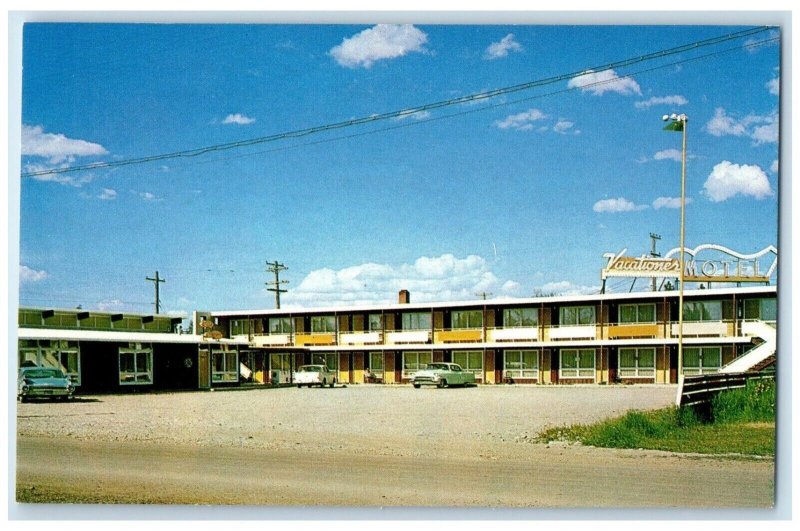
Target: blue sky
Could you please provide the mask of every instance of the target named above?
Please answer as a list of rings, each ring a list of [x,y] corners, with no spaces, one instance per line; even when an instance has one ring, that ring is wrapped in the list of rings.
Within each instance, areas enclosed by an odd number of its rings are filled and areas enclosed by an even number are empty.
[[[265,290],[267,260],[288,265],[283,307],[393,302],[400,288],[410,289],[413,302],[474,299],[486,291],[494,297],[524,297],[539,293],[597,293],[604,254],[627,248],[636,257],[650,250],[649,232],[660,233],[659,252],[678,246],[681,135],[663,131],[662,114],[675,112],[689,115],[687,179],[686,247],[713,242],[747,254],[777,244],[779,67],[778,29],[624,67],[602,68],[612,63],[744,30],[747,26],[621,26],[28,24],[23,29],[22,174],[104,162],[111,163],[262,137],[406,109],[572,73],[580,74],[531,89],[323,133],[187,157],[71,172],[20,177],[20,305],[152,312],[153,284],[144,278],[160,271],[162,311],[180,314],[196,309],[273,308],[275,296]],[[629,285],[614,281],[609,288],[627,291]]]

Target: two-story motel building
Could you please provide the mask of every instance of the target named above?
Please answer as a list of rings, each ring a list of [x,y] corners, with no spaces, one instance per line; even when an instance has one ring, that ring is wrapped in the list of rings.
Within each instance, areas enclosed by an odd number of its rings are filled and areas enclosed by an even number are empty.
[[[338,374],[338,383],[406,383],[417,370],[434,361],[451,361],[474,373],[479,384],[596,384],[641,383],[664,384],[677,382],[678,330],[678,291],[666,291],[411,304],[409,292],[402,290],[396,304],[283,310],[194,312],[194,334],[173,333],[177,319],[157,316],[25,308],[19,311],[19,364],[61,366],[79,386],[79,392],[118,392],[163,389],[200,389],[247,384],[290,384],[293,369],[302,364],[324,363]],[[686,375],[717,372],[737,360],[742,371],[774,363],[776,350],[776,287],[757,287],[687,290],[684,295],[683,370]]]

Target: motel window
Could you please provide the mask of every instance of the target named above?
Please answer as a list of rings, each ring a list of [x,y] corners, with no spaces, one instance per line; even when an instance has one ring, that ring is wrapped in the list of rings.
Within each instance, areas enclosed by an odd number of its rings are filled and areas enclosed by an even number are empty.
[[[466,329],[483,328],[483,312],[480,310],[471,310],[469,311],[453,311],[451,320],[453,329]]]
[[[368,314],[368,331],[383,331],[383,316],[380,314]]]
[[[431,314],[427,312],[416,312],[414,313],[406,313],[402,314],[402,330],[431,330]]]
[[[270,356],[270,370],[275,371],[280,371],[288,375],[291,370],[291,364],[292,354],[272,353]]]
[[[482,351],[453,351],[453,362],[461,366],[464,371],[473,373],[478,378],[482,378],[483,362],[483,356]]]
[[[538,355],[537,351],[531,350],[513,350],[504,352],[504,377],[510,378],[529,379],[538,379]]]
[[[19,352],[19,366],[28,366],[32,364],[41,367],[58,368],[68,376],[75,385],[80,385],[80,350],[78,341],[56,340],[29,340],[20,343]]]
[[[325,365],[330,371],[334,372],[338,372],[338,355],[335,353],[312,353],[312,364],[317,365]]]
[[[656,320],[656,311],[655,304],[625,304],[619,306],[619,323],[654,323]]]
[[[268,322],[269,330],[269,334],[288,334],[292,332],[292,327],[291,318],[287,317],[283,317],[279,318],[269,318]]]
[[[589,378],[594,379],[595,375],[595,351],[592,349],[562,349],[560,352],[560,368],[559,372],[560,378],[568,379],[573,378]]]
[[[775,321],[777,318],[777,303],[776,299],[749,299],[744,301],[744,319],[755,319],[767,321]]]
[[[230,336],[243,335],[249,334],[249,320],[243,319],[234,319],[230,321]]]
[[[683,368],[684,375],[699,375],[713,373],[717,373],[721,365],[721,347],[684,347],[683,352],[684,359]]]
[[[330,333],[336,331],[336,321],[335,316],[311,316],[311,333]]]
[[[503,311],[503,327],[538,327],[538,308],[510,308]]]
[[[403,353],[403,371],[402,378],[410,378],[418,370],[426,368],[432,361],[432,352],[428,351],[415,352],[411,351]]]
[[[234,350],[230,351],[216,350],[212,352],[212,382],[238,382],[239,378],[238,353]]]
[[[371,352],[369,355],[369,368],[375,377],[382,378],[384,371],[384,358],[382,352]]]
[[[118,356],[119,364],[119,381],[120,385],[147,385],[153,383],[153,351],[151,347],[140,344],[130,344],[127,348],[120,347]]]
[[[655,378],[655,348],[619,348],[618,371],[619,378]]]
[[[560,324],[563,326],[586,325],[590,325],[595,323],[595,310],[594,306],[577,306],[573,307],[562,307],[560,310]]]
[[[692,302],[684,302],[684,321],[722,321],[722,301],[694,301]]]

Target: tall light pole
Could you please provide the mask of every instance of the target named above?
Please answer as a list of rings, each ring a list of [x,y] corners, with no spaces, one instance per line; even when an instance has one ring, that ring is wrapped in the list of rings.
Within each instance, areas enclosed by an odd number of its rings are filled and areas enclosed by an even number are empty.
[[[687,126],[688,117],[684,114],[673,114],[669,115],[663,115],[662,120],[670,122],[664,128],[665,130],[682,132],[682,159],[681,182],[681,206],[680,239],[679,304],[678,361],[677,373],[678,383],[681,384],[683,377],[683,322],[684,306],[683,302],[684,296],[685,262],[684,254],[685,242],[685,201]]]

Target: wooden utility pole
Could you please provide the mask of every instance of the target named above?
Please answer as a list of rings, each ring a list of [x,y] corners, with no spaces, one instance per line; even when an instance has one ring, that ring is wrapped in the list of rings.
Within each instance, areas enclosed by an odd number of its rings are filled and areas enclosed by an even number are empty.
[[[288,291],[285,289],[281,289],[281,285],[290,282],[286,280],[280,280],[279,277],[280,272],[288,269],[286,266],[276,261],[271,263],[267,261],[267,271],[274,273],[275,280],[264,283],[268,286],[275,286],[273,287],[268,287],[266,291],[271,291],[275,292],[276,304],[276,309],[280,309],[280,294]]]
[[[159,278],[159,273],[157,270],[155,273],[155,278],[147,277],[146,276],[146,280],[154,282],[155,286],[155,314],[159,314],[160,307],[159,284],[165,282],[165,279]]]
[[[657,234],[650,232],[651,244],[651,248],[650,257],[660,257],[661,255],[656,250],[656,240],[660,240],[661,236]],[[656,283],[656,279],[654,276],[651,280],[651,291],[656,291],[657,289]]]

